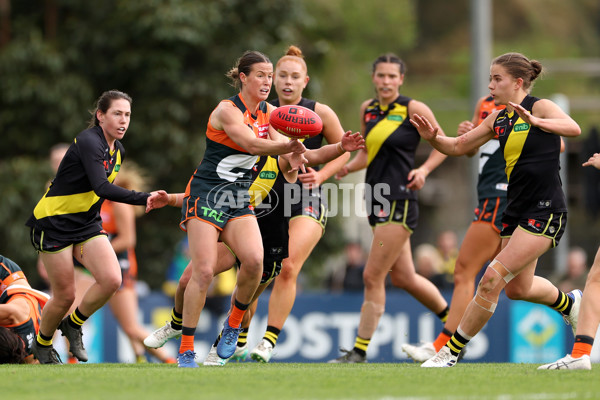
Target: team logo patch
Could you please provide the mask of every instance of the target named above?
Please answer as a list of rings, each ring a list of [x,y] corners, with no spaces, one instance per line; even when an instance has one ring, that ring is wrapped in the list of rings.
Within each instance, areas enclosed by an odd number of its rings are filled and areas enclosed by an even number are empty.
[[[528,222],[528,226],[539,232],[543,229],[544,224],[541,222],[534,219],[529,219]]]

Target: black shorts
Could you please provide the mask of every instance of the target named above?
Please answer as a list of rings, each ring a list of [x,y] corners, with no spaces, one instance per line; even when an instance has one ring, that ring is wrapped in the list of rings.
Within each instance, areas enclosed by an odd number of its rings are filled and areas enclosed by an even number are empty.
[[[216,205],[215,203],[203,198],[192,196],[184,197],[182,211],[182,219],[180,223],[180,229],[187,231],[185,225],[188,220],[195,218],[203,221],[212,225],[219,230],[222,231],[229,220],[231,220],[242,217],[255,216],[254,211],[250,208],[250,204],[247,201],[242,204],[236,204],[232,206],[228,204]]]
[[[291,210],[290,219],[298,217],[308,217],[314,219],[325,230],[327,219],[327,205],[326,201],[322,195],[321,189],[312,189],[302,188],[302,199],[300,202],[291,204]]]
[[[529,218],[523,217],[518,217],[504,216],[502,220],[503,225],[503,229],[500,234],[501,238],[510,238],[517,227],[518,227],[534,235],[546,237],[552,240],[552,247],[555,247],[559,242],[565,230],[567,221],[567,212],[562,213],[553,213],[542,216]]]
[[[57,253],[72,245],[80,244],[102,235],[107,236],[107,233],[103,230],[80,236],[68,236],[68,237],[56,232],[45,231],[33,228],[30,229],[30,236],[31,242],[36,251],[47,253]]]
[[[507,199],[504,197],[496,197],[494,198],[486,198],[480,200],[477,207],[474,211],[474,216],[473,223],[486,223],[491,224],[494,230],[501,232],[503,228],[502,221],[503,214],[507,204]]]
[[[263,271],[261,279],[260,284],[265,284],[270,282],[276,277],[280,274],[282,266],[282,259],[277,260],[271,259],[264,259],[263,264]],[[241,264],[240,260],[236,257],[235,266],[239,271]]]
[[[387,205],[374,201],[373,200],[371,206],[367,209],[369,224],[373,227],[380,225],[393,223],[403,225],[411,234],[416,229],[418,222],[419,210],[417,200],[401,199],[399,200],[391,200]]]
[[[270,283],[274,278],[280,274],[282,266],[282,260],[273,260],[265,259],[263,263],[263,272],[260,284]]]

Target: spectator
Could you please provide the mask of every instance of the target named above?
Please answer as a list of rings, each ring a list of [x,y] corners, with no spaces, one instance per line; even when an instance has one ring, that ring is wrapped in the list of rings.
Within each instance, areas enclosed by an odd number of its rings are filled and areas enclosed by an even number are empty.
[[[437,240],[437,249],[439,252],[442,259],[441,272],[450,276],[451,279],[454,273],[455,265],[458,255],[459,250],[458,247],[458,238],[455,232],[449,230],[439,233]]]
[[[336,269],[329,278],[329,286],[332,292],[356,292],[364,290],[363,274],[366,258],[364,250],[359,242],[348,242],[345,247],[345,264]]]
[[[438,249],[430,244],[420,244],[415,251],[415,265],[417,273],[423,276],[432,282],[437,287],[441,290],[452,288],[452,276],[445,273],[442,269],[444,265],[444,261]]]
[[[587,258],[587,253],[580,247],[572,247],[569,252],[567,260],[567,270],[561,278],[557,280],[557,287],[564,292],[568,292],[577,289],[582,289],[585,287],[586,279],[588,273]]]

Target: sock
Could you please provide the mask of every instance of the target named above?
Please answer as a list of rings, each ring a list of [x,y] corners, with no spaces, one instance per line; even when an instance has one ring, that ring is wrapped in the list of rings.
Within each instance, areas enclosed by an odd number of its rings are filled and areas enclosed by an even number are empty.
[[[446,308],[441,312],[437,314],[438,318],[440,319],[442,323],[445,323],[447,319],[449,311],[449,307],[447,305]]]
[[[452,332],[451,332],[445,328],[444,328],[433,343],[433,345],[437,353],[448,341],[449,341],[452,335]]]
[[[353,350],[357,353],[362,356],[366,356],[366,352],[371,339],[364,339],[357,336]]]
[[[579,358],[585,355],[589,355],[591,354],[594,338],[589,336],[583,335],[578,335],[575,337],[575,341],[571,355],[574,358]]]
[[[236,299],[231,313],[228,318],[228,322],[230,327],[235,328],[240,328],[243,317],[249,305],[250,304],[242,304]]]
[[[36,341],[37,341],[37,344],[41,347],[48,347],[52,346],[52,336],[47,336],[42,334],[41,330],[39,330]]]
[[[237,347],[242,348],[240,347],[244,347],[247,343],[247,338],[249,330],[249,328],[243,328],[238,337]]]
[[[182,328],[182,332],[180,348],[179,352],[180,354],[185,352],[189,350],[194,351],[194,337],[196,328],[194,327],[192,328],[183,326]]]
[[[70,326],[76,329],[81,329],[81,328],[83,324],[89,317],[84,315],[80,312],[78,308],[76,308],[70,315],[68,319]]]
[[[278,339],[278,335],[280,334],[280,329],[270,325],[268,326],[263,339],[271,343],[274,348]]]
[[[555,303],[549,306],[558,311],[563,315],[569,315],[574,301],[572,298],[565,293],[559,290],[558,298]]]
[[[173,307],[171,314],[171,321],[170,323],[171,327],[175,330],[181,330],[182,328],[182,314],[177,312]]]
[[[462,331],[459,327],[452,337],[450,339],[446,345],[450,350],[451,354],[455,356],[458,356],[462,350],[472,338],[472,336],[469,336]]]

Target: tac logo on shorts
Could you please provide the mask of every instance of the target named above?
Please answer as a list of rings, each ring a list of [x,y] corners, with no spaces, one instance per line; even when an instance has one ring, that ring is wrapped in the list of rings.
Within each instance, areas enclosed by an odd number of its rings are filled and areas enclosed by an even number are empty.
[[[555,232],[555,227],[551,226],[550,226],[548,231],[549,231],[550,234],[554,234]]]
[[[544,225],[543,223],[534,219],[529,219],[528,222],[528,226],[532,227],[535,230],[539,232],[541,231]]]
[[[530,129],[530,125],[526,123],[515,124],[513,131],[514,129],[514,132],[521,132],[526,131]]]

